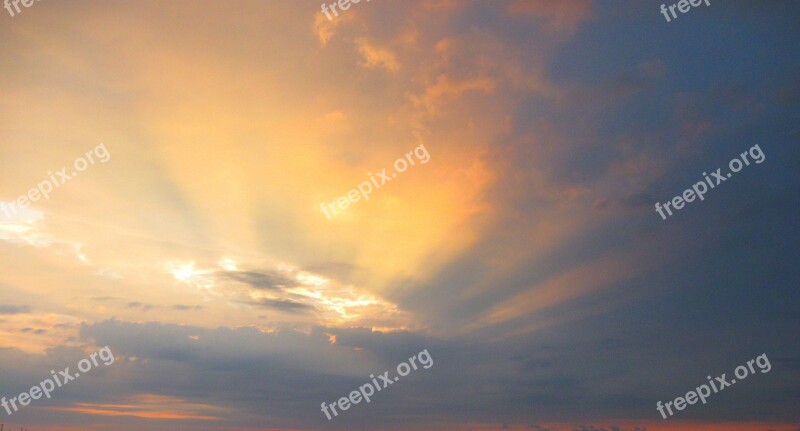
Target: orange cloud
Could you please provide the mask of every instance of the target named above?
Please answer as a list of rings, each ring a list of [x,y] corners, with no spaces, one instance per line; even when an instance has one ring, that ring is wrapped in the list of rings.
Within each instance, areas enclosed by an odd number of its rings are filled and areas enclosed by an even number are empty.
[[[377,46],[372,42],[365,38],[358,38],[356,41],[356,45],[363,60],[361,64],[363,66],[370,69],[379,68],[383,68],[390,71],[395,72],[399,70],[400,66],[395,54],[387,48]]]
[[[152,394],[140,394],[129,398],[129,404],[102,404],[78,403],[71,407],[40,407],[45,409],[96,416],[127,417],[134,417],[147,419],[168,420],[200,420],[213,421],[222,419],[224,413],[230,413],[231,409],[225,409],[214,405],[191,403],[179,398]],[[203,414],[206,412],[218,412],[218,416]]]

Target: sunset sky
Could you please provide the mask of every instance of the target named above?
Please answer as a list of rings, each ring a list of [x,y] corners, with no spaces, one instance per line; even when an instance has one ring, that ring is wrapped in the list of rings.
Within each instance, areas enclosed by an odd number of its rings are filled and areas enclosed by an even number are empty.
[[[0,208],[0,397],[13,398],[106,345],[116,358],[10,415],[0,408],[3,426],[38,431],[306,431],[310,430],[463,431],[510,430],[565,431],[800,431],[800,172],[800,2],[772,0],[711,0],[668,22],[652,0],[363,0],[328,20],[318,0],[192,1],[42,0],[13,14],[0,9],[0,202],[7,207],[66,167],[72,178],[9,217]],[[435,365],[418,370],[330,421],[320,410],[321,402],[332,403],[426,348]],[[768,355],[771,367],[664,420],[655,408],[762,354]],[[653,204],[667,202],[758,143],[765,156],[663,221]],[[417,163],[328,219],[321,209],[404,157]],[[107,156],[76,173],[74,161],[103,146]],[[422,147],[430,158],[424,163],[412,153]]]

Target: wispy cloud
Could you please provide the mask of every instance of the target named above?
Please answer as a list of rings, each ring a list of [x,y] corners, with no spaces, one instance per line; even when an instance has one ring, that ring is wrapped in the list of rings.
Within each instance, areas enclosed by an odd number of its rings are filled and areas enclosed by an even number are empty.
[[[30,313],[32,309],[28,306],[3,305],[0,305],[0,314],[17,314]]]

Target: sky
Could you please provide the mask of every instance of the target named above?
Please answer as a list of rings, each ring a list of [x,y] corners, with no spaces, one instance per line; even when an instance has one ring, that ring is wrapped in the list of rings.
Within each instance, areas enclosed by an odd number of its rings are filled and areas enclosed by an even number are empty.
[[[150,1],[37,1],[0,10],[0,397],[14,398],[107,347],[92,369],[17,410],[0,410],[3,426],[38,431],[218,431],[441,431],[531,430],[546,431],[800,431],[800,229],[800,173],[800,2],[709,0],[667,21],[658,1],[564,0],[366,0],[325,16],[322,1]],[[329,419],[321,409],[414,357],[421,361],[424,351],[430,360],[372,396]],[[748,378],[665,418],[657,408],[721,375],[760,357]],[[738,173],[728,162],[745,157]]]

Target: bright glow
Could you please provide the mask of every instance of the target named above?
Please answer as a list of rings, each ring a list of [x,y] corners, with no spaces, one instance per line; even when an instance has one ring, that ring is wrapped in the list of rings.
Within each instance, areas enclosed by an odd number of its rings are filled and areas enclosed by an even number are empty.
[[[179,267],[171,269],[170,271],[173,276],[176,279],[183,282],[188,282],[195,274],[195,262],[190,262]]]
[[[234,260],[226,257],[227,258],[222,258],[218,264],[220,267],[228,271],[235,271],[239,270]]]

